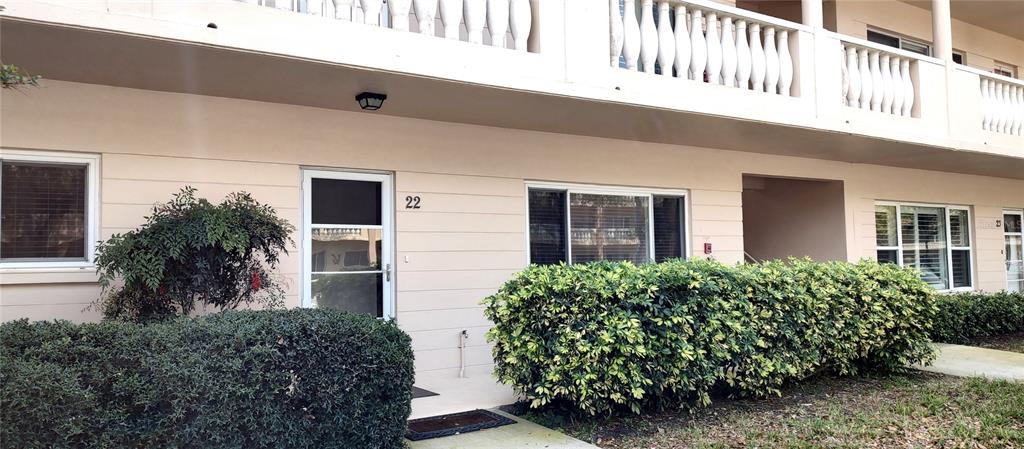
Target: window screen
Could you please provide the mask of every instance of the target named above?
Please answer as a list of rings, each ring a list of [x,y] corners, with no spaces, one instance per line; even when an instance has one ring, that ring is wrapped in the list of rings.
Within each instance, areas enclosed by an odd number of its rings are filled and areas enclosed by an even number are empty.
[[[530,263],[547,264],[563,262],[576,263],[604,260],[644,263],[685,257],[685,197],[681,195],[656,195],[641,193],[628,193],[576,192],[566,189],[530,188],[528,193],[529,209],[529,235]]]
[[[551,264],[566,261],[566,192],[557,190],[529,189],[529,227],[530,249],[530,262],[534,264]]]
[[[901,225],[903,257],[903,265],[915,268],[921,272],[923,280],[937,289],[949,289],[949,275],[948,252],[945,219],[945,212],[944,208],[913,206],[901,206]]]
[[[86,260],[87,204],[87,165],[56,164],[13,161],[3,161],[0,176],[0,260],[54,260],[69,259]]]
[[[654,239],[655,261],[660,262],[665,260],[684,257],[684,237],[682,232],[684,213],[684,197],[653,196]]]

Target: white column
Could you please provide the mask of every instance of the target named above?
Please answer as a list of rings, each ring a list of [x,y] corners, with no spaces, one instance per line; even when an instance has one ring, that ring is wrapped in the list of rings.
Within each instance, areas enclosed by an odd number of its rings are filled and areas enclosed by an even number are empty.
[[[950,0],[932,0],[933,47],[934,51],[932,56],[943,60],[952,60],[952,37],[950,7]]]
[[[822,0],[801,0],[802,22],[803,24],[813,28],[819,28],[823,27],[823,15]]]

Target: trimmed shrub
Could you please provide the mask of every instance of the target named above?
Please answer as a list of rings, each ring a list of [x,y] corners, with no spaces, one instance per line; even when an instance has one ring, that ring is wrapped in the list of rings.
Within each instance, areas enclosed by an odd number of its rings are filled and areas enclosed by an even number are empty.
[[[146,325],[112,321],[90,324],[16,321],[0,325],[0,446],[8,448],[151,447],[284,448],[401,448],[410,409],[413,361],[409,337],[394,324],[363,316],[328,310],[297,309],[284,311],[234,311],[197,318],[182,318]]]
[[[913,271],[869,261],[858,263],[819,263],[797,260],[731,267],[712,261],[694,259],[636,266],[628,262],[530,266],[505,283],[496,294],[485,300],[487,317],[495,323],[487,338],[493,343],[497,378],[521,392],[533,407],[555,404],[594,414],[625,408],[637,412],[646,406],[671,404],[690,399],[707,406],[713,392],[754,396],[775,395],[786,382],[799,380],[825,370],[849,375],[864,369],[901,370],[908,364],[930,361],[933,355],[928,343],[928,331],[934,310],[934,292]]]
[[[1024,331],[1024,292],[976,293],[972,292],[943,295],[937,295],[938,312],[932,328],[931,337],[934,341],[948,343],[966,343],[974,339],[1009,334]]]

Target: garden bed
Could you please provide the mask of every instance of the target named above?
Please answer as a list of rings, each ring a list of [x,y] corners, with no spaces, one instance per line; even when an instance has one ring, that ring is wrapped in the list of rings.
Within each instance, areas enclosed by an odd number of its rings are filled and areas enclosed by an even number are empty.
[[[1018,332],[1009,334],[980,338],[975,339],[969,342],[968,345],[991,349],[1020,353],[1024,354],[1024,332]]]
[[[823,377],[787,388],[782,397],[766,399],[716,400],[708,409],[678,409],[644,414],[596,418],[570,418],[563,414],[541,411],[528,412],[525,417],[561,430],[603,448],[744,448],[751,447],[796,448],[826,447],[845,448],[958,447],[1013,448],[1024,444],[1024,384],[919,373],[915,374],[850,378]]]

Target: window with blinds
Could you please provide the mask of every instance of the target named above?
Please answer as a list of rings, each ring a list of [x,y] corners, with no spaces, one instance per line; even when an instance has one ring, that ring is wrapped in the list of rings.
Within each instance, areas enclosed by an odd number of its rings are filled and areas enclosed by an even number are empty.
[[[656,195],[649,193],[626,191],[595,192],[543,187],[530,188],[528,193],[529,209],[529,234],[530,262],[536,264],[549,264],[562,262],[577,263],[605,260],[643,263],[685,257],[684,215],[686,198],[682,195]]]
[[[87,212],[89,175],[88,164],[56,163],[32,160],[14,160],[4,157],[0,163],[0,262],[86,261],[89,257],[88,251],[89,219]]]
[[[968,209],[962,207],[896,204],[877,204],[875,208],[876,247],[877,259],[881,262],[893,263],[918,270],[923,280],[935,288],[941,290],[972,288],[972,256],[970,215]]]

